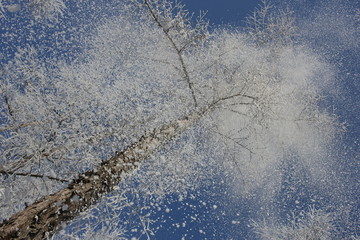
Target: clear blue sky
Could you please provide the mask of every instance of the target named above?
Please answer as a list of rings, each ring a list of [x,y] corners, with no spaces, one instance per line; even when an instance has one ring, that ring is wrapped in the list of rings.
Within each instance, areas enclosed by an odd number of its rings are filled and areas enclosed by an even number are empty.
[[[245,17],[250,14],[253,9],[258,6],[262,2],[259,0],[223,0],[219,1],[215,0],[186,0],[182,2],[184,2],[189,10],[193,12],[197,13],[201,10],[207,11],[207,18],[211,20],[209,21],[214,24],[238,25],[242,23]]]

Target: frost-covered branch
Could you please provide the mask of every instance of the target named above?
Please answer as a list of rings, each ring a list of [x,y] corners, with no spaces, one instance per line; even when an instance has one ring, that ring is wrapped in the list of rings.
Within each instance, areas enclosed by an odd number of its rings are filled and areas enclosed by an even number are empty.
[[[247,30],[251,39],[255,41],[259,46],[268,45],[286,45],[291,43],[293,38],[298,34],[295,27],[293,14],[290,10],[282,11],[275,13],[272,5],[267,0],[263,0],[259,8],[255,9],[251,15],[247,17],[246,22],[248,26]]]
[[[144,0],[144,3],[150,14],[153,19],[162,30],[176,52],[178,56],[182,72],[190,90],[195,107],[197,107],[198,103],[194,87],[194,83],[190,76],[182,53],[191,46],[197,44],[195,43],[200,42],[208,36],[207,27],[207,22],[204,21],[204,15],[199,16],[196,26],[192,28],[190,22],[192,17],[180,2],[172,3],[168,1],[161,1],[157,0],[153,1],[148,0]]]
[[[264,240],[286,240],[290,239],[297,240],[326,240],[331,239],[332,233],[334,229],[333,224],[333,216],[330,214],[320,210],[317,210],[312,207],[308,212],[302,212],[297,216],[293,216],[293,217],[288,225],[274,224],[270,225],[266,223],[254,223],[253,226],[256,233]]]
[[[12,131],[31,126],[35,126],[41,124],[38,122],[29,122],[25,123],[22,123],[14,125],[9,125],[0,127],[0,132],[8,131]]]
[[[51,176],[43,175],[42,174],[26,173],[18,172],[8,171],[1,169],[0,170],[0,174],[5,175],[23,176],[25,176],[37,178],[46,178],[52,180],[58,181],[64,183],[71,182],[68,180],[59,178]]]

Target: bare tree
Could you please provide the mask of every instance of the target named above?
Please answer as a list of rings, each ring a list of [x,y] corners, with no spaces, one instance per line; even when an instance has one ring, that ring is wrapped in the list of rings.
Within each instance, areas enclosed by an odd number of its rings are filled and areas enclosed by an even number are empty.
[[[224,155],[223,166],[236,165],[236,171],[241,173],[243,191],[249,191],[264,180],[261,175],[281,157],[283,149],[291,148],[304,153],[315,144],[320,145],[334,137],[334,118],[317,107],[317,102],[320,98],[317,87],[312,78],[322,67],[321,62],[314,60],[310,52],[298,54],[301,47],[292,43],[294,29],[289,14],[267,17],[268,4],[249,19],[250,27],[247,34],[217,30],[211,33],[202,14],[193,24],[192,17],[181,3],[164,0],[135,0],[121,4],[120,14],[105,21],[97,27],[79,59],[70,63],[42,57],[36,47],[19,48],[14,58],[2,68],[1,107],[4,120],[1,126],[1,165],[0,172],[3,176],[1,187],[4,196],[1,200],[2,220],[12,215],[9,220],[4,220],[0,227],[0,235],[5,239],[38,239],[50,237],[62,222],[70,220],[87,209],[115,187],[124,177],[124,173],[128,173],[153,154],[194,125],[199,124],[208,131],[212,139],[231,149],[231,157]],[[34,14],[47,15],[64,10],[63,1],[51,1],[51,7],[41,8],[47,1],[31,1]],[[289,65],[293,68],[299,67],[296,75],[288,71]],[[311,64],[305,64],[303,58],[312,60]],[[273,148],[274,144],[282,145],[281,149]],[[24,208],[24,202],[34,203]],[[189,177],[191,173],[182,169]]]

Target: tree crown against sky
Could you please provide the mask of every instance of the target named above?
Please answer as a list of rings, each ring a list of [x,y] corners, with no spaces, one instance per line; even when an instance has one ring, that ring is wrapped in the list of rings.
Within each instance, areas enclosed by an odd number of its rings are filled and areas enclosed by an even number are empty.
[[[1,80],[2,110],[1,127],[2,219],[7,218],[42,196],[56,192],[82,172],[93,169],[103,161],[136,142],[153,130],[205,108],[212,108],[203,117],[172,143],[163,147],[145,162],[137,172],[125,178],[124,183],[89,212],[76,221],[71,234],[96,235],[84,222],[98,226],[101,234],[127,236],[129,229],[143,229],[132,235],[149,237],[153,230],[148,226],[151,222],[147,205],[159,207],[167,196],[176,196],[180,199],[215,182],[230,179],[230,191],[250,200],[261,189],[267,194],[260,194],[258,204],[271,205],[281,191],[281,184],[286,174],[278,169],[298,166],[299,171],[306,170],[308,184],[316,189],[325,188],[333,195],[337,182],[332,180],[331,169],[332,160],[323,161],[340,125],[331,113],[318,105],[334,77],[333,67],[309,47],[297,43],[298,33],[290,13],[284,11],[273,15],[269,5],[265,5],[248,18],[249,28],[244,32],[218,29],[209,33],[207,22],[200,17],[195,23],[182,5],[164,1],[136,1],[105,4],[95,28],[89,34],[83,33],[67,39],[58,39],[63,30],[52,22],[58,16],[72,17],[62,1],[31,1],[28,6],[35,20],[25,21],[8,39],[16,38],[24,30],[32,30],[40,34],[27,36],[29,43],[16,45],[3,63]],[[93,214],[105,206],[111,206],[110,215],[129,218],[136,216],[137,221],[109,222],[109,216],[101,213]],[[90,24],[79,19],[79,26],[72,28],[64,25],[70,36],[80,29],[89,29]],[[4,5],[8,11],[16,11],[17,5]],[[137,199],[139,210],[135,212],[132,199]],[[54,27],[55,31],[43,30],[42,26]],[[66,49],[78,49],[77,53],[69,54]],[[66,7],[72,10],[78,7],[74,4]],[[77,3],[86,9],[86,3]],[[69,236],[66,231],[58,235]],[[277,213],[271,213],[273,219]]]

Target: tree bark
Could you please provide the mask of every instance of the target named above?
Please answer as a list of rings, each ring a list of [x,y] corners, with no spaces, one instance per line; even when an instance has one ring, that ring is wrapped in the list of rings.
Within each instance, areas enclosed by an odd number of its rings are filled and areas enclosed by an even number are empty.
[[[117,152],[113,157],[103,162],[93,170],[87,171],[74,180],[65,188],[53,194],[44,197],[40,199],[20,212],[14,215],[10,219],[3,221],[0,225],[0,239],[6,240],[15,239],[46,239],[53,235],[54,231],[64,222],[75,218],[80,212],[84,211],[94,204],[105,194],[111,191],[121,180],[124,173],[129,173],[137,167],[139,163],[149,157],[155,151],[164,144],[178,135],[204,115],[207,110],[203,110],[192,114],[181,120],[174,121],[160,129],[156,129],[150,134],[141,138],[139,141],[121,152]]]

